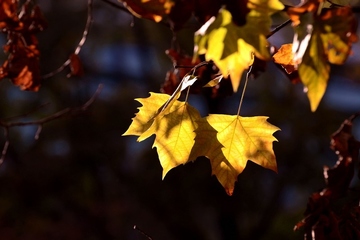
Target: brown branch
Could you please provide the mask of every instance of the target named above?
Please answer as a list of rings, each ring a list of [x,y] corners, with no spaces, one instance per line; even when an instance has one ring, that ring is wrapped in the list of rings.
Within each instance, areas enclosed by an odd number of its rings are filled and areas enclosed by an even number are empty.
[[[92,12],[93,8],[93,0],[88,0],[88,11],[86,24],[84,29],[82,37],[73,53],[73,54],[78,55],[80,52],[82,47],[86,41],[87,37],[88,36],[92,21],[93,21],[93,16]],[[59,68],[51,72],[46,74],[41,77],[42,79],[46,79],[52,77],[57,74],[63,71],[71,62],[70,56],[69,58],[59,67]],[[71,56],[72,54],[69,55]]]
[[[1,119],[3,120],[1,121],[9,121],[13,119],[17,119],[23,117],[25,117],[35,112],[40,109],[45,107],[45,106],[49,105],[49,103],[45,103],[43,104],[42,104],[27,112],[20,115],[13,116]]]
[[[10,144],[9,137],[9,127],[4,127],[4,135],[5,139],[6,139],[1,153],[0,164],[2,164],[5,158],[8,148],[9,144]]]
[[[152,238],[142,230],[136,225],[135,224],[133,228],[135,229],[133,230],[136,230],[146,237],[148,240],[152,240]]]
[[[34,137],[36,140],[38,139],[43,127],[43,125],[54,120],[66,117],[67,116],[80,114],[88,109],[99,95],[101,93],[103,86],[102,84],[99,84],[97,89],[90,99],[82,105],[78,107],[72,108],[66,108],[55,113],[51,115],[37,120],[24,122],[25,121],[19,121],[11,122],[0,120],[0,125],[4,130],[5,143],[4,144],[0,159],[0,166],[2,162],[3,162],[7,152],[8,147],[10,143],[10,139],[9,132],[10,128],[35,125],[39,126],[37,130]]]
[[[273,29],[266,37],[266,38],[270,38],[272,36],[280,30],[286,26],[290,23],[291,23],[291,19],[289,19],[287,20]]]
[[[130,13],[127,8],[122,5],[116,3],[110,0],[101,0],[104,2],[115,8],[119,9],[128,13]]]

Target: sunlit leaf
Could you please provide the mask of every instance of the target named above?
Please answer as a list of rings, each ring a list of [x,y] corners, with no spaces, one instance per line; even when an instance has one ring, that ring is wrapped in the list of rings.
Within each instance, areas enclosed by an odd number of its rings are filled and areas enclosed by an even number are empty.
[[[325,54],[321,40],[317,34],[314,34],[312,37],[309,45],[301,63],[298,70],[300,78],[305,87],[310,103],[311,110],[314,111],[316,110],[326,90],[329,78],[330,66],[326,59]]]
[[[149,129],[154,120],[154,118],[158,112],[159,108],[170,98],[170,96],[166,94],[155,93],[151,92],[150,97],[146,98],[142,98],[134,99],[143,105],[137,109],[139,109],[139,111],[132,120],[132,122],[128,129],[123,135],[124,136],[130,135],[139,136],[147,130]]]
[[[351,46],[353,42],[357,41],[356,31],[357,25],[357,20],[349,7],[345,7],[326,9],[320,9],[321,0],[311,0],[300,6],[289,8],[288,13],[292,20],[295,27],[295,32],[293,44],[293,48],[295,68],[298,66],[299,76],[306,89],[312,111],[316,110],[326,90],[330,73],[330,67],[329,63],[336,64],[343,64],[351,52]]]
[[[268,44],[266,37],[270,30],[271,22],[270,16],[276,11],[280,10],[284,7],[278,0],[259,0],[248,2],[248,7],[250,11],[247,15],[246,20],[246,24],[242,26],[238,26],[233,23],[231,13],[225,9],[221,9],[217,17],[213,17],[198,30],[195,35],[195,46],[194,50],[195,56],[198,54],[205,54],[206,60],[213,60],[225,77],[230,76],[234,92],[237,91],[242,74],[249,66],[253,64],[254,59],[254,55],[261,59],[269,59],[270,55],[267,48]]]
[[[274,62],[279,64],[285,69],[286,73],[290,74],[295,71],[295,67],[294,56],[292,49],[292,44],[285,44],[280,47],[280,48],[273,56]]]
[[[132,135],[139,136],[138,141],[141,141],[154,134],[156,135],[153,147],[156,147],[161,164],[163,168],[163,176],[164,178],[168,171],[177,166],[196,159],[196,157],[190,158],[191,150],[194,144],[195,132],[194,132],[198,125],[196,121],[200,119],[201,117],[197,110],[189,105],[188,103],[175,100],[166,112],[162,112],[158,113],[158,109],[162,107],[164,103],[168,100],[170,96],[166,94],[161,94],[151,93],[150,97],[141,99],[137,99],[143,106],[139,108],[139,111],[133,119],[129,129],[122,135]]]
[[[248,159],[265,168],[271,169],[276,172],[277,168],[276,159],[272,147],[273,141],[277,141],[273,134],[280,129],[267,122],[267,117],[245,117],[213,114],[200,121],[196,132],[195,145],[192,154],[201,156],[202,155],[209,158],[212,166],[212,172],[218,179],[229,195],[232,195],[235,183],[239,174],[243,171],[246,166]]]
[[[196,159],[197,158],[190,158],[191,150],[195,142],[195,134],[194,130],[198,127],[196,121],[201,118],[201,117],[197,110],[189,105],[188,103],[182,103],[174,107],[173,107],[169,113],[158,119],[154,123],[156,131],[154,133],[156,136],[153,147],[156,147],[161,165],[163,168],[163,179],[168,172],[168,171],[177,166]]]
[[[223,75],[219,75],[221,76],[218,76],[211,80],[205,85],[203,86],[206,87],[214,87],[220,83],[223,78]]]

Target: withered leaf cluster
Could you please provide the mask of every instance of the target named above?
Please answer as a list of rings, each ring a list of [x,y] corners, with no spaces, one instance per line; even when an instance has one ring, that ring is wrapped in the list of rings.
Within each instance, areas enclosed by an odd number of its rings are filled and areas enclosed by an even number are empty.
[[[324,176],[326,187],[320,191],[314,193],[310,196],[305,213],[305,218],[295,226],[295,231],[303,227],[305,231],[305,240],[331,240],[360,239],[360,210],[358,197],[355,197],[355,201],[351,196],[349,186],[353,178],[355,170],[355,165],[358,160],[360,144],[352,135],[352,122],[356,115],[346,119],[337,131],[331,136],[331,147],[338,156],[338,160],[334,167],[331,168],[324,166]]]
[[[203,24],[213,16],[217,15],[220,8],[224,7],[233,14],[233,22],[238,25],[244,25],[246,21],[246,15],[249,11],[247,6],[248,0],[193,0],[195,1],[181,0],[176,1],[170,0],[120,0],[118,1],[123,2],[130,12],[135,16],[152,20],[158,22],[166,18],[174,31],[176,31],[182,28],[185,23],[193,16],[198,20],[200,24]]]
[[[0,69],[0,79],[9,78],[15,85],[19,86],[21,90],[37,91],[40,86],[40,74],[39,59],[40,53],[38,47],[38,42],[36,34],[44,29],[47,24],[38,5],[37,5],[31,1],[27,1],[20,5],[18,0],[4,0],[0,2],[0,28],[3,33],[6,34],[7,42],[3,47],[4,51],[7,55],[7,60],[2,65]]]

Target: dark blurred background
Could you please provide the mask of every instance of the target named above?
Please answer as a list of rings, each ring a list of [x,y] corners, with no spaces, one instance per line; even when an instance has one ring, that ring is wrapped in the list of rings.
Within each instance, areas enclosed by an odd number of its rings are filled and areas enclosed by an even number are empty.
[[[6,80],[0,81],[0,117],[5,118],[26,113],[45,103],[49,104],[15,121],[31,121],[50,115],[64,108],[81,106],[93,95],[100,83],[105,88],[85,114],[52,121],[44,125],[39,140],[35,140],[36,126],[13,127],[10,132],[10,145],[5,161],[0,167],[0,239],[52,240],[59,239],[76,240],[80,239],[93,240],[101,239],[146,240],[145,236],[132,228],[136,225],[154,240],[180,240],[189,239],[220,240],[243,239],[303,239],[301,231],[295,233],[292,228],[302,217],[310,194],[324,187],[322,172],[323,165],[333,166],[338,158],[329,147],[330,136],[348,116],[360,110],[359,60],[360,47],[357,43],[345,66],[333,66],[328,89],[317,111],[312,113],[301,85],[294,85],[270,62],[266,72],[249,82],[242,110],[242,116],[267,115],[271,123],[282,129],[274,134],[280,142],[273,143],[279,169],[278,174],[249,162],[244,172],[239,176],[233,197],[228,196],[211,172],[209,161],[205,158],[171,170],[165,179],[161,181],[162,171],[155,149],[151,149],[152,139],[137,144],[136,137],[122,137],[139,105],[133,98],[148,97],[150,91],[158,92],[168,70],[172,69],[172,63],[164,52],[171,47],[172,32],[165,26],[136,18],[100,0],[94,0],[93,24],[87,40],[80,54],[85,73],[82,78],[66,78],[67,70],[43,81],[39,92],[23,92]],[[52,71],[61,65],[74,50],[83,33],[87,15],[87,1],[62,0],[58,1],[38,0],[38,4],[42,9],[49,25],[48,29],[39,34],[42,70],[44,74]],[[178,43],[190,55],[192,48],[192,35],[196,26],[191,24],[178,33]],[[293,30],[289,25],[268,40],[276,46],[292,41]],[[223,113],[235,114],[240,94],[236,94],[222,101]],[[204,113],[208,107],[200,97],[191,97],[190,101]],[[274,25],[286,21],[286,15],[276,15]],[[355,125],[354,134],[360,140],[360,123]],[[358,186],[355,179],[352,188]],[[0,136],[1,144],[5,137]]]

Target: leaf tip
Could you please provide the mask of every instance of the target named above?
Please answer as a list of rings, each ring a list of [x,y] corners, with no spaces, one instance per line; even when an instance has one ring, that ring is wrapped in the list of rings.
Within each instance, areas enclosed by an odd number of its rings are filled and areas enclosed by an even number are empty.
[[[318,104],[314,104],[312,101],[310,104],[311,112],[316,112],[317,109],[319,104],[317,103]]]
[[[278,174],[278,169],[276,165],[274,166],[273,166],[270,168],[269,169],[273,171],[277,174]]]
[[[226,191],[227,195],[232,196],[234,191],[234,188],[227,188]]]
[[[166,176],[170,169],[167,169],[163,168],[162,176],[162,180],[164,180],[165,176]]]

